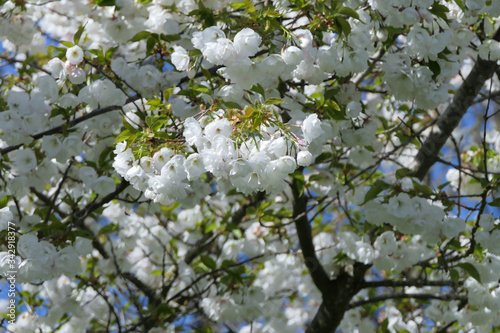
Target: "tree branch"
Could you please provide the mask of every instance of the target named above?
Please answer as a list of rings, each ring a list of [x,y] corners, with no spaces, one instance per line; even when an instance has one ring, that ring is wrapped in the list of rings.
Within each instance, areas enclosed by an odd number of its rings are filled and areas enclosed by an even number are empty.
[[[93,110],[93,111],[73,120],[69,121],[62,125],[57,126],[36,134],[30,135],[35,141],[47,135],[62,133],[64,129],[70,128],[84,121],[103,114],[107,113],[111,111],[117,110],[123,108],[120,106],[113,105],[109,106]],[[24,144],[18,144],[16,145],[9,146],[0,150],[1,155],[4,155],[21,147]],[[127,104],[141,98],[137,96],[132,97],[127,99],[126,104]]]
[[[392,280],[372,281],[368,281],[363,283],[363,288],[368,288],[391,287],[406,287],[413,286],[417,287],[432,286],[454,286],[458,285],[455,282],[446,280],[433,281],[418,279],[413,279],[411,280],[396,281]],[[462,283],[457,283],[460,284]]]
[[[307,215],[307,204],[308,198],[304,193],[300,193],[298,181],[294,178],[291,187],[293,195],[293,217],[296,227],[302,253],[307,267],[315,285],[320,291],[322,295],[322,303],[314,318],[306,330],[306,333],[333,333],[340,323],[348,307],[350,300],[362,289],[365,273],[370,266],[355,262],[352,276],[343,270],[336,278],[331,280],[316,256],[316,253],[313,242],[311,225]]]
[[[439,117],[436,125],[437,129],[431,133],[420,149],[415,159],[416,164],[413,171],[413,175],[421,180],[424,178],[428,171],[436,161],[440,151],[453,131],[459,124],[463,116],[471,105],[474,103],[474,99],[478,94],[487,79],[491,77],[495,71],[496,66],[496,61],[487,61],[478,57],[478,58],[472,70],[458,90],[453,99],[443,114]],[[500,28],[493,36],[493,40],[500,41]]]
[[[293,217],[296,227],[302,253],[305,263],[317,288],[324,294],[328,293],[330,288],[330,280],[327,274],[317,257],[313,243],[312,235],[312,231],[309,220],[307,216],[307,199],[303,192],[301,195],[297,181],[294,177],[292,185],[292,191],[294,199],[293,212]]]
[[[349,308],[350,301],[362,288],[362,284],[364,281],[364,276],[366,272],[371,266],[360,263],[355,263],[352,276],[348,273],[344,271],[339,274],[337,278],[330,282],[330,287],[329,292],[323,295],[323,301],[316,315],[310,325],[306,328],[306,333],[330,333],[335,332],[336,328],[340,325],[345,313]]]
[[[349,310],[363,305],[387,300],[392,299],[399,299],[408,298],[424,300],[429,300],[434,299],[447,301],[458,300],[463,301],[467,301],[467,296],[454,294],[431,294],[427,293],[423,294],[409,294],[402,292],[404,293],[400,293],[385,295],[381,295],[354,302],[349,305]]]

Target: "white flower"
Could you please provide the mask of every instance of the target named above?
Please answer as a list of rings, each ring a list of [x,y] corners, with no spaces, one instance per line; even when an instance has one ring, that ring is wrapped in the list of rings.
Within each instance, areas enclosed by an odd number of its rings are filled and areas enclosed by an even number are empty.
[[[324,133],[324,131],[321,126],[321,122],[318,118],[318,114],[310,114],[304,121],[302,125],[302,130],[304,138],[308,143],[310,143]]]
[[[79,104],[81,103],[81,100],[75,95],[71,93],[69,93],[60,97],[57,102],[58,105],[64,108],[74,108]]]
[[[24,258],[30,258],[34,255],[32,254],[38,252],[39,248],[39,242],[37,237],[33,234],[25,234],[20,237],[19,238],[17,244],[17,250],[19,254],[20,255]]]
[[[273,171],[286,175],[291,173],[295,171],[297,165],[296,164],[295,159],[289,156],[283,156],[276,160],[275,160],[267,165],[272,166]]]
[[[11,90],[8,94],[7,99],[7,103],[11,111],[17,113],[15,114],[23,115],[29,112],[30,97],[29,96],[26,92],[22,91],[17,91]]]
[[[58,271],[70,277],[75,275],[81,271],[81,263],[77,253],[72,246],[68,246],[58,252],[55,261],[55,265]]]
[[[174,155],[161,169],[161,176],[166,178],[171,181],[175,182],[179,182],[183,180],[187,177],[187,173],[184,166],[185,158],[183,155]]]
[[[124,176],[130,168],[134,165],[135,161],[131,148],[125,149],[127,145],[125,141],[124,142],[118,143],[114,151],[115,155],[115,159],[113,164],[113,168],[122,176]]]
[[[201,145],[203,141],[203,136],[202,131],[203,131],[199,123],[194,118],[190,117],[184,121],[184,130],[183,134],[186,140],[186,143],[191,146],[194,145],[199,149],[201,148]]]
[[[71,83],[75,84],[79,84],[84,83],[86,79],[86,75],[82,68],[77,68],[72,70],[71,70],[68,77]]]
[[[447,217],[443,222],[443,224],[441,230],[444,236],[451,238],[459,235],[459,233],[463,232],[465,229],[466,225],[464,220],[460,218],[455,218]]]
[[[79,169],[79,176],[82,181],[85,185],[89,187],[92,186],[98,177],[98,176],[94,168],[84,166]]]
[[[224,244],[221,255],[224,259],[236,259],[237,255],[242,252],[243,248],[243,244],[244,245],[242,240],[229,240],[224,243]]]
[[[48,69],[51,73],[54,78],[63,80],[67,74],[66,66],[62,60],[58,58],[53,58],[47,63]]]
[[[294,31],[294,35],[296,36],[296,40],[302,49],[306,49],[311,47],[312,45],[313,38],[312,33],[308,30],[302,29],[298,29]]]
[[[155,167],[158,171],[161,170],[164,165],[169,161],[173,154],[173,152],[171,149],[164,147],[154,154],[153,157]]]
[[[491,39],[487,39],[489,40],[486,40],[478,47],[479,55],[482,59],[489,61],[495,61],[500,60],[500,42]]]
[[[308,166],[312,164],[313,162],[313,155],[308,151],[300,151],[297,155],[297,165],[302,166]]]
[[[262,39],[256,32],[249,28],[245,28],[239,32],[238,32],[234,38],[234,46],[237,52],[242,56],[246,57],[254,55],[257,51]]]
[[[393,253],[397,250],[397,244],[395,236],[393,231],[387,231],[383,233],[375,240],[374,245],[375,250],[379,252],[380,255],[389,255]]]
[[[143,172],[153,174],[155,170],[154,169],[154,162],[153,158],[147,156],[143,156],[140,160],[140,167],[145,171]]]
[[[103,196],[108,194],[112,192],[116,189],[116,185],[113,179],[109,177],[105,176],[100,176],[102,177],[97,178],[93,184],[92,183],[92,188],[96,194]]]
[[[59,92],[59,88],[55,80],[52,76],[47,75],[43,75],[39,77],[38,77],[36,81],[37,83],[37,87],[33,90],[40,93],[41,93],[41,95],[47,99],[54,101],[58,98]],[[33,98],[33,91],[31,95]]]
[[[207,28],[202,32],[197,32],[193,33],[193,37],[191,41],[194,47],[200,50],[203,50],[206,44],[207,43],[211,42],[215,42],[219,38],[223,38],[225,37],[225,33],[220,29],[215,26],[212,26]]]
[[[290,46],[282,52],[282,57],[286,64],[295,66],[299,64],[305,57],[304,52],[299,48],[295,46]]]
[[[27,173],[31,171],[36,168],[37,164],[37,160],[35,155],[33,151],[29,148],[25,148],[27,149],[19,150],[16,152],[16,156],[14,158],[14,162],[17,168],[18,172],[23,173],[21,174]]]
[[[73,245],[77,253],[82,256],[86,256],[86,255],[91,253],[93,249],[92,242],[92,240],[87,238],[78,237],[77,236]]]
[[[13,220],[13,215],[9,208],[10,207],[5,207],[1,209],[0,210],[0,231],[7,229],[8,225],[8,222],[12,222]]]
[[[207,43],[203,49],[203,54],[210,63],[217,65],[230,65],[238,61],[238,53],[235,48],[233,42],[226,38],[220,38],[215,42]]]
[[[204,166],[202,156],[197,153],[193,153],[188,157],[184,163],[185,168],[187,172],[189,180],[192,180],[198,178],[206,171]]]
[[[184,71],[188,69],[190,60],[189,56],[184,48],[179,46],[174,46],[174,51],[171,55],[171,58],[172,62],[178,71]]]
[[[205,127],[204,132],[205,136],[211,141],[218,135],[221,135],[225,137],[229,137],[231,135],[233,128],[229,121],[227,119],[223,118],[224,119],[219,119],[214,121],[210,123]]]
[[[67,48],[66,57],[67,59],[71,64],[76,65],[80,64],[83,60],[84,56],[84,54],[82,50],[79,46],[76,45],[72,47],[68,49]]]
[[[80,137],[79,137],[75,135],[71,135],[64,139],[63,144],[63,145],[69,153],[70,155],[74,156],[79,155],[82,153],[83,147],[83,143]]]
[[[479,220],[479,226],[481,226],[485,231],[489,232],[494,229],[495,225],[495,220],[492,214],[482,214]]]

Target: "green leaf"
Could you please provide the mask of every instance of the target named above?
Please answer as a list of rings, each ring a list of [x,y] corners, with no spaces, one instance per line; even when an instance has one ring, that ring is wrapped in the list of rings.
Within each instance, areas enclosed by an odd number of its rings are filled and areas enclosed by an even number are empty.
[[[73,40],[75,45],[77,45],[79,42],[82,34],[84,30],[86,24],[82,25],[81,25],[75,34]]]
[[[447,19],[446,13],[450,12],[449,11],[449,10],[446,6],[442,5],[437,2],[434,2],[434,3],[430,9],[429,8],[429,12],[430,12],[437,17],[441,18],[446,21]]]
[[[281,17],[281,14],[275,11],[274,11],[269,10],[264,13],[264,17]]]
[[[482,187],[483,188],[487,188],[490,184],[489,180],[486,178],[480,178],[480,183]]]
[[[257,84],[252,86],[250,90],[251,91],[255,92],[261,95],[265,98],[265,91],[263,87],[259,84],[257,82]]]
[[[329,99],[328,101],[327,99],[324,105],[324,111],[326,116],[331,119],[336,120],[344,120],[346,119],[345,114],[334,100]]]
[[[425,194],[423,195],[429,196],[433,194],[433,192],[431,188],[429,186],[421,184],[413,180],[413,184],[414,190],[418,193]]]
[[[429,61],[428,64],[429,69],[433,72],[432,79],[435,80],[440,74],[441,73],[441,69],[439,63],[436,61]]]
[[[336,16],[335,18],[336,26],[341,29],[340,30],[339,35],[342,33],[347,37],[351,32],[351,28],[349,23],[344,18],[340,16]]]
[[[460,9],[461,9],[464,13],[466,9],[464,4],[462,0],[454,0],[454,1]]]
[[[59,41],[59,43],[69,48],[74,46],[75,45],[71,42],[67,41]]]
[[[177,41],[181,39],[181,36],[178,34],[174,35],[170,35],[160,34],[160,39],[168,42],[172,42]]]
[[[208,87],[201,85],[194,85],[194,86],[190,88],[195,91],[200,93],[211,94],[212,92]]]
[[[98,165],[102,167],[106,164],[106,162],[114,150],[113,147],[108,147],[104,149],[99,156],[98,161]]]
[[[146,124],[148,127],[152,127],[152,126],[154,123],[156,119],[155,118],[157,117],[153,116],[146,116],[145,120]]]
[[[118,46],[114,47],[112,47],[107,50],[105,54],[105,58],[109,60],[114,53],[118,48]]]
[[[246,215],[251,215],[255,214],[256,210],[256,207],[252,206],[250,206],[246,208]]]
[[[232,232],[235,237],[239,239],[242,239],[243,238],[243,234],[242,234],[241,230],[236,228],[237,229],[233,229]]]
[[[105,226],[101,228],[97,234],[97,236],[105,234],[108,234],[113,232],[117,230],[118,230],[118,225],[113,223],[110,223]]]
[[[467,249],[461,245],[459,240],[457,239],[452,239],[447,245],[446,243],[445,249],[450,249],[456,251],[463,251]]]
[[[118,135],[115,139],[115,143],[117,143],[128,140],[129,138],[135,134],[134,132],[128,129],[126,129]]]
[[[239,9],[244,8],[248,6],[247,2],[232,2],[234,3],[230,3],[229,6],[234,9]]]
[[[228,102],[224,101],[222,101],[220,102],[228,108],[236,109],[240,109],[240,110],[242,109],[240,105],[234,102],[226,101]]]
[[[115,6],[115,0],[95,0],[95,4],[97,4],[99,6]]]
[[[488,203],[489,206],[496,207],[500,207],[500,198],[497,198]]]
[[[205,232],[207,233],[216,229],[217,229],[217,223],[214,222],[210,224],[205,228]]]
[[[146,39],[150,37],[151,36],[151,32],[147,31],[142,31],[140,32],[139,32],[135,35],[128,41],[133,42],[134,42]]]
[[[407,175],[412,171],[406,168],[400,168],[402,169],[398,169],[395,174],[398,180],[403,178],[407,176]]]
[[[481,283],[480,275],[475,266],[469,263],[460,263],[456,265],[456,266],[461,268],[467,272],[468,274],[479,282]]]
[[[313,175],[308,178],[308,179],[310,182],[313,181],[320,181],[324,179],[324,176],[320,174],[315,174],[317,175]]]
[[[204,265],[213,270],[215,270],[217,266],[215,261],[209,256],[205,255],[201,255],[200,258],[200,259]]]
[[[353,9],[348,7],[342,7],[336,12],[339,14],[345,15],[356,19],[359,20],[360,20],[359,14]]]
[[[6,207],[11,197],[12,196],[5,196],[1,199],[0,200],[0,209]]]
[[[315,163],[320,163],[324,162],[333,158],[333,154],[329,152],[323,152],[316,158]]]
[[[451,183],[451,181],[444,183],[440,185],[437,187],[440,192],[442,190]]]
[[[364,201],[362,205],[369,201],[370,201],[377,197],[378,194],[387,189],[391,187],[391,185],[381,180],[377,180],[372,186],[368,192],[366,193]]]
[[[339,89],[328,89],[330,90],[325,90],[324,95],[325,100],[333,100],[338,92],[339,92]]]
[[[169,101],[175,87],[174,85],[174,87],[167,89],[163,92],[163,97],[166,103],[167,102],[168,104],[168,100]]]
[[[210,80],[212,77],[211,73],[206,69],[202,67],[201,66],[201,70],[203,74],[207,80]]]
[[[403,105],[400,105],[398,109],[399,111],[408,112],[410,111],[410,106],[406,104],[401,104]]]
[[[146,47],[146,51],[148,55],[152,54],[157,41],[153,36],[150,36],[147,40]]]
[[[263,103],[266,105],[274,105],[283,103],[284,101],[283,99],[275,98],[269,98]]]

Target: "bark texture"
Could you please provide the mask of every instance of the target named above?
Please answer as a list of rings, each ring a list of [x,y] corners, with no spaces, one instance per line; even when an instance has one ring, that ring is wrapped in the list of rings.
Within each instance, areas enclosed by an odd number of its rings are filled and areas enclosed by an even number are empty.
[[[416,164],[413,170],[413,175],[421,180],[423,179],[437,159],[438,154],[454,130],[459,124],[462,118],[468,109],[474,102],[474,100],[483,86],[486,80],[492,77],[497,67],[496,61],[489,61],[478,58],[470,73],[455,94],[453,100],[442,115],[440,115],[436,124],[436,128],[425,141],[421,147],[415,159]],[[500,41],[500,28],[493,36],[493,40]]]

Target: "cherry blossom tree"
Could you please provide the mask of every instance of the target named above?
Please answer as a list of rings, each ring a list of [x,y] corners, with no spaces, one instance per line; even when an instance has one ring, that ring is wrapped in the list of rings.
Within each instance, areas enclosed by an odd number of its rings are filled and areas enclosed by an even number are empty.
[[[500,223],[498,218],[500,170],[500,66],[500,1],[494,0],[198,0],[2,0],[0,12],[1,59],[0,114],[0,266],[7,295],[1,299],[2,327],[8,332],[308,332],[500,332]]]

